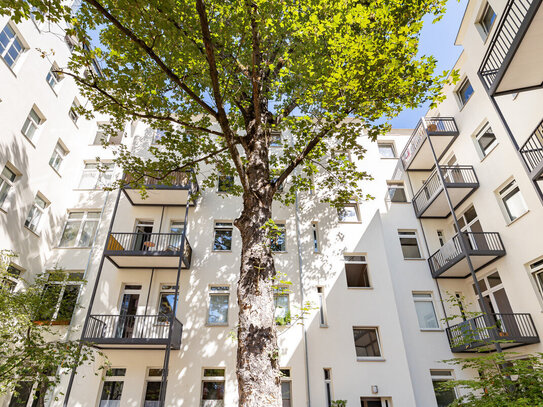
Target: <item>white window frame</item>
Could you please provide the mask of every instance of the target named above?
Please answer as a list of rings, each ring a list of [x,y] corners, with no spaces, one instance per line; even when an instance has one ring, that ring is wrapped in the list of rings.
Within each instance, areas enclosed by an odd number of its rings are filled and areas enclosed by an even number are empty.
[[[101,212],[98,210],[74,210],[69,212],[62,232],[58,247],[61,248],[87,248],[92,247],[95,237],[97,233],[100,222],[100,216]],[[75,245],[71,246],[63,246],[62,242],[66,229],[71,222],[79,222],[80,224],[75,240]],[[91,222],[96,223],[96,227],[93,235],[91,238],[88,246],[80,246],[79,244],[83,233],[84,227],[87,222]],[[74,218],[70,219],[70,214],[83,213],[83,216],[80,218]],[[89,213],[97,214],[97,217],[89,217]]]
[[[324,379],[325,389],[326,407],[331,407],[331,403],[334,399],[333,389],[332,372],[332,368],[323,368]]]
[[[0,289],[6,289],[10,292],[14,292],[20,280],[20,276],[25,270],[21,267],[12,263],[10,263],[7,268],[3,280],[0,280]]]
[[[12,71],[16,66],[21,57],[29,47],[18,30],[15,25],[8,21],[0,33],[4,33],[8,28],[14,34],[9,40],[7,44],[3,50],[0,50],[0,57]],[[17,52],[17,56],[12,60],[10,55],[11,64],[6,58],[6,56],[13,47],[16,41],[22,49]],[[6,35],[7,38],[7,32]]]
[[[374,330],[376,333],[377,343],[380,355],[378,356],[360,356],[356,355],[356,343],[357,342],[353,342],[354,346],[355,354],[358,361],[384,360],[382,346],[380,336],[379,328],[375,326],[353,326],[352,330],[353,336],[353,341],[354,341],[354,330],[358,329],[359,330],[363,329],[368,330]]]
[[[337,208],[339,222],[342,223],[357,223],[361,222],[360,212],[358,203],[354,202],[344,204],[342,208]],[[345,208],[345,207],[354,208],[356,216],[356,220],[346,220],[342,219],[341,212],[339,212]]]
[[[282,133],[280,130],[271,130],[270,133],[270,147],[275,148],[279,148],[283,146]]]
[[[541,301],[543,301],[543,258],[538,259],[538,260],[531,262],[528,266],[533,279],[538,290],[539,296]]]
[[[41,130],[41,125],[46,121],[43,115],[36,105],[33,105],[31,108],[29,113],[26,118],[22,128],[21,127],[21,132],[33,145],[35,141]],[[39,122],[33,117],[32,113],[39,118]],[[33,128],[32,132],[28,131]]]
[[[435,303],[433,293],[431,292],[422,292],[416,291],[411,293],[412,295],[418,322],[419,323],[419,327],[421,331],[438,331],[442,330]],[[435,328],[427,327],[423,327],[417,311],[417,303],[430,303],[432,306],[433,312],[437,326]]]
[[[160,314],[160,308],[163,295],[169,295],[174,294],[174,303],[177,299],[175,297],[175,283],[161,283],[159,287],[159,291],[157,301],[157,309],[156,307],[158,318],[159,324],[163,324],[168,325],[170,321],[169,320],[169,316],[165,314]],[[168,318],[163,318],[167,316]],[[173,313],[173,306],[172,311]],[[175,314],[174,317],[175,319]]]
[[[206,321],[206,325],[213,326],[228,326],[229,322],[230,300],[230,287],[227,283],[223,285],[213,285],[209,286],[209,293],[208,298],[209,296],[207,315]],[[210,322],[212,297],[227,297],[227,307],[226,311],[225,322]]]
[[[274,250],[273,246],[273,242],[274,238],[272,238],[270,244],[272,253],[286,253],[287,251],[287,237],[286,222],[284,221],[277,221],[275,224],[282,233],[283,235],[283,244],[281,248],[283,250]]]
[[[104,372],[104,376],[100,388],[98,399],[98,407],[102,407],[102,396],[103,390],[105,383],[110,382],[123,382],[121,393],[121,402],[122,398],[125,388],[124,388],[126,373],[127,368],[121,367],[113,367],[108,369]],[[115,372],[118,370],[123,370],[123,375],[108,375],[109,372]]]
[[[398,230],[398,237],[400,245],[400,246],[404,260],[420,260],[424,259],[424,254],[422,250],[418,236],[418,234],[416,230]],[[402,237],[411,238],[415,238],[417,245],[418,250],[420,257],[405,257],[404,253],[403,252],[403,246],[401,241]]]
[[[142,404],[140,405],[144,406],[146,401],[146,396],[148,383],[151,382],[155,382],[153,383],[159,382],[159,384],[162,380],[162,370],[164,370],[160,367],[148,367],[146,370],[145,385],[143,395]],[[160,371],[160,375],[151,375],[151,370],[156,370]]]
[[[498,145],[498,141],[496,135],[494,131],[488,122],[487,122],[480,131],[475,134],[474,139],[476,149],[479,155],[481,160],[488,156]],[[485,152],[480,143],[481,138],[489,131],[494,135],[494,141],[488,145]]]
[[[274,321],[277,326],[290,326],[292,322],[291,303],[289,288],[286,286],[279,286],[274,289]],[[285,324],[281,324],[276,320],[279,318],[277,314],[277,309],[282,307],[277,307],[277,298],[282,297],[287,299],[287,304],[285,316]],[[287,316],[288,313],[288,318]]]
[[[215,220],[214,225],[213,236],[212,247],[212,251],[217,252],[232,252],[233,240],[233,231],[234,229],[232,221],[224,220]],[[217,231],[230,231],[230,249],[225,249],[215,248],[216,234]]]
[[[68,115],[74,124],[77,126],[77,123],[80,117],[80,115],[77,111],[77,109],[81,106],[77,99],[74,99],[72,103],[68,112]]]
[[[202,376],[200,392],[200,406],[203,407],[219,406],[224,407],[224,402],[226,391],[226,380],[225,382],[226,374],[226,367],[204,367],[202,370]],[[223,386],[223,405],[218,404],[204,403],[203,395],[204,391],[204,382],[221,382]],[[205,376],[206,370],[223,370],[223,376]]]
[[[51,202],[45,198],[39,191],[35,196],[35,197],[24,223],[25,228],[26,228],[34,233],[39,234],[38,229],[39,231],[39,225],[44,214]],[[36,223],[32,220],[36,219],[36,216],[30,217],[31,213],[35,210],[38,215]],[[43,207],[38,203],[38,199],[44,203]],[[36,225],[32,227],[33,222]],[[29,223],[29,218],[31,220]]]
[[[357,290],[362,289],[369,289],[373,288],[371,279],[369,271],[369,267],[367,259],[367,254],[363,253],[344,253],[344,258],[343,256],[345,266],[344,267],[346,279],[347,289],[353,289]],[[357,264],[366,265],[366,274],[368,282],[368,287],[360,286],[362,287],[352,286],[348,286],[347,269],[346,264]]]
[[[227,180],[229,181],[227,182],[233,186],[235,181],[234,180],[234,176],[232,175],[219,175],[217,181],[217,192],[221,194],[226,194],[230,192],[231,191],[225,190],[221,190],[221,184],[222,180]]]
[[[69,152],[63,142],[59,139],[56,144],[50,159],[49,164],[55,172],[59,173],[62,167],[64,161]],[[53,164],[58,163],[56,166]]]
[[[384,141],[378,141],[377,144],[378,148],[379,156],[382,159],[397,159],[398,157],[394,142],[392,141],[386,141],[382,140]],[[381,152],[381,148],[386,148],[384,147],[391,148],[393,155],[392,157],[384,156]]]
[[[7,163],[6,164],[3,169],[0,173],[0,190],[7,184],[6,193],[4,200],[0,202],[0,209],[4,209],[6,207],[6,203],[10,197],[11,194],[15,187],[15,184],[20,174],[14,167]],[[10,180],[3,172],[7,170],[14,175],[13,180]]]
[[[497,189],[497,193],[502,210],[508,224],[513,222],[520,218],[529,211],[528,207],[517,182],[513,177],[506,182],[499,188]],[[517,190],[516,194],[512,195],[513,196],[519,193],[521,203],[523,204],[524,210],[523,212],[514,217],[510,211],[510,209],[505,200],[506,196],[514,191],[516,188]]]
[[[430,369],[430,374],[432,382],[433,387],[434,386],[434,382],[440,382],[454,380],[454,378],[455,380],[454,371],[449,369],[443,368],[445,369]],[[453,390],[457,399],[459,396],[458,391],[455,387]],[[439,372],[447,372],[451,373],[447,375],[433,374]],[[435,388],[434,391],[434,397],[438,397],[435,393]]]
[[[496,13],[488,2],[484,2],[480,12],[476,21],[476,26],[478,27],[478,31],[480,31],[481,36],[484,42],[487,40],[498,17]],[[494,15],[494,18],[490,26],[488,27],[484,24],[484,20],[489,10],[491,10]]]
[[[98,165],[101,163],[94,162],[85,162],[77,189],[90,190],[95,190],[110,186],[113,181],[113,177],[115,168],[114,163],[102,162],[101,165],[104,166],[108,166],[108,170],[104,173],[98,170]],[[83,188],[81,185],[86,174],[96,174],[95,179],[96,180],[91,188]],[[104,177],[106,178],[104,182]],[[88,168],[88,166],[92,166]]]
[[[71,319],[77,310],[79,300],[79,296],[83,285],[82,279],[84,274],[84,271],[71,270],[67,271],[48,271],[49,275],[53,274],[58,275],[64,275],[63,280],[48,280],[44,286],[49,286],[57,285],[61,286],[55,308],[52,315],[50,320],[54,321],[58,319],[58,314],[64,297],[65,291],[67,286],[78,286],[78,297],[75,302],[71,317],[69,318]],[[76,275],[75,278],[71,278],[72,275]]]
[[[57,72],[53,72],[59,70],[59,67],[55,64],[57,63],[53,63],[46,77],[46,81],[54,92],[56,93],[58,89],[58,87],[60,83],[64,78],[64,76]]]
[[[289,396],[290,394],[289,403],[289,407],[293,407],[293,396],[292,389],[293,391],[292,381],[291,368],[286,367],[282,367],[281,369],[280,367],[281,377],[280,379],[281,391],[282,394],[282,384],[284,383],[288,383],[289,387]],[[284,399],[282,398],[282,400],[286,400]]]
[[[316,253],[320,253],[320,246],[319,231],[318,222],[315,221],[311,223],[311,229],[313,244],[313,252]]]
[[[324,286],[317,286],[316,289],[317,289],[318,303],[319,322],[321,328],[327,328],[328,326],[328,321],[326,301],[325,288]]]
[[[407,191],[405,187],[405,185],[403,181],[387,181],[387,190],[386,199],[385,197],[386,202],[395,203],[408,203]],[[399,189],[403,190],[404,195],[405,199],[404,201],[398,200],[393,200],[392,198],[391,189]]]
[[[475,91],[468,77],[466,76],[461,80],[459,85],[457,87],[454,92],[457,98],[457,100],[460,106],[460,109],[464,109],[463,108],[471,99],[475,92]],[[468,85],[472,88],[472,92],[470,96],[464,101],[462,97],[462,91],[466,85]]]

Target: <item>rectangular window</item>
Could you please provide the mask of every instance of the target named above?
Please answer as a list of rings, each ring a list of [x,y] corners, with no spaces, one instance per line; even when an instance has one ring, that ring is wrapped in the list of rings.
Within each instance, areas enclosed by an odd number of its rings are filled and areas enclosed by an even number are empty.
[[[270,147],[281,147],[282,145],[282,136],[281,131],[277,131],[274,130],[270,131]]]
[[[398,231],[399,238],[404,259],[422,259],[421,253],[419,247],[417,235],[415,231]]]
[[[360,220],[359,208],[357,203],[349,203],[351,204],[346,204],[341,208],[337,209],[339,221],[342,222],[359,222]]]
[[[440,329],[436,314],[434,306],[433,298],[431,293],[413,293],[413,298],[420,328],[423,329]]]
[[[366,288],[371,287],[369,279],[368,268],[365,255],[344,255],[345,268],[345,272],[347,281],[347,286],[350,288]]]
[[[76,99],[75,101],[74,99],[68,113],[68,114],[72,121],[76,124],[80,116],[80,114],[78,110],[80,106]]]
[[[78,188],[81,189],[98,189],[110,186],[112,182],[114,167],[113,163],[106,164],[102,163],[101,168],[105,171],[100,171],[99,168],[98,163],[86,163],[84,168],[80,182]]]
[[[397,158],[395,148],[393,143],[378,143],[378,150],[381,158]]]
[[[275,315],[275,319],[276,325],[284,326],[290,324],[291,320],[290,306],[289,301],[289,295],[286,288],[277,288],[274,293]]]
[[[15,289],[19,280],[19,277],[22,272],[23,271],[13,265],[9,265],[2,280],[0,280],[0,289],[5,289],[9,292],[13,292]]]
[[[231,191],[234,184],[234,177],[230,175],[220,175],[218,178],[218,192],[226,193]]]
[[[106,376],[104,380],[100,401],[99,407],[120,407],[120,402],[124,383],[123,378],[126,373],[126,369],[118,368],[113,368],[106,371]]]
[[[67,219],[59,245],[61,247],[89,247],[92,245],[97,229],[99,223],[100,215],[99,211],[79,211],[77,212],[70,212]]]
[[[160,368],[148,368],[147,371],[145,390],[144,403],[143,407],[159,407],[160,403],[160,396],[161,382],[163,370]]]
[[[497,140],[494,133],[492,129],[489,125],[486,125],[476,136],[475,138],[481,157],[482,158],[487,156],[497,144]]]
[[[316,253],[320,252],[319,238],[318,227],[318,222],[312,222],[311,226],[312,226],[313,249],[313,251]]]
[[[281,385],[282,403],[282,407],[292,407],[292,385],[291,378],[290,369],[280,369],[281,375]]]
[[[173,311],[175,304],[175,285],[171,284],[162,284],[160,288],[158,310],[159,315],[158,320],[163,323],[168,323],[171,319],[173,315]]]
[[[457,94],[458,97],[462,107],[466,104],[474,92],[472,86],[467,78],[462,82],[462,83],[458,89]]]
[[[213,251],[232,251],[232,240],[233,226],[232,222],[215,222],[214,233]]]
[[[286,231],[285,224],[281,223],[276,223],[277,228],[276,235],[271,238],[271,248],[272,252],[286,252]]]
[[[382,407],[383,405],[382,400],[381,398],[369,397],[360,397],[361,407]],[[385,399],[385,405],[388,407],[388,403]]]
[[[404,184],[403,182],[392,181],[388,181],[387,184],[388,189],[387,193],[387,197],[390,202],[407,202],[406,194]]]
[[[96,133],[93,140],[92,145],[101,145],[104,143],[108,143],[111,145],[117,145],[121,144],[124,132],[120,131],[115,134],[108,133],[107,129],[99,125]]]
[[[40,221],[46,208],[50,203],[38,193],[35,198],[24,224],[27,228],[35,232],[37,231]]]
[[[151,143],[153,145],[159,144],[163,137],[165,137],[166,134],[164,130],[155,130]]]
[[[483,12],[481,19],[479,20],[479,24],[480,24],[485,34],[485,40],[488,35],[489,35],[496,17],[496,15],[490,4],[487,3]]]
[[[44,288],[44,309],[40,310],[37,320],[48,321],[60,321],[69,324],[76,306],[77,301],[82,283],[83,273],[79,272],[50,272],[47,283]]]
[[[27,407],[30,400],[33,400],[31,407],[38,405],[34,403],[34,383],[30,381],[18,381],[14,389],[14,393],[9,403],[8,407]]]
[[[375,328],[353,328],[353,332],[356,352],[357,358],[370,358],[381,357],[381,353],[377,329]]]
[[[204,369],[202,384],[202,390],[201,407],[224,407],[225,374],[225,368],[214,368],[212,369]]]
[[[168,248],[169,251],[178,251],[181,249],[182,237],[184,230],[184,221],[171,221],[170,226],[170,233],[172,234],[169,238],[170,240]]]
[[[443,390],[439,388],[439,385],[445,381],[452,380],[453,378],[452,371],[448,370],[430,370],[433,385],[438,407],[447,407],[455,401],[457,397],[456,393],[454,389]]]
[[[209,301],[209,305],[208,318],[207,323],[214,325],[224,325],[228,324],[229,295],[229,286],[210,286]]]
[[[331,368],[325,368],[323,369],[324,373],[325,392],[326,402],[326,407],[331,407],[332,405],[333,396],[332,387],[332,379]]]
[[[14,182],[17,176],[16,173],[7,166],[5,166],[3,170],[0,174],[0,207],[1,209],[4,205],[10,192],[13,187]]]
[[[48,73],[46,77],[47,82],[54,91],[58,85],[63,78],[63,76],[58,72],[56,72],[60,69],[54,64],[53,64]]]
[[[445,245],[445,239],[444,234],[442,230],[437,230],[437,234],[439,242],[441,247]]]
[[[540,293],[543,299],[543,259],[540,260],[530,264],[530,270],[536,283]]]
[[[54,150],[49,162],[49,165],[58,172],[59,171],[60,171],[61,166],[68,152],[59,141],[57,143]]]
[[[17,35],[12,27],[8,23],[0,33],[0,55],[8,65],[11,69],[15,64],[20,55],[24,52],[25,48],[21,39]]]
[[[40,115],[35,107],[32,107],[29,114],[26,119],[21,130],[22,134],[30,140],[34,140],[33,139],[40,126],[44,120]]]
[[[517,185],[515,179],[509,183],[509,184],[499,191],[499,195],[507,214],[508,220],[512,221],[516,219],[526,212],[527,212],[527,207],[525,202]]]
[[[324,287],[320,286],[321,287],[317,287],[318,300],[319,312],[319,316],[320,326],[323,327],[327,327],[327,318],[326,305],[325,298]]]

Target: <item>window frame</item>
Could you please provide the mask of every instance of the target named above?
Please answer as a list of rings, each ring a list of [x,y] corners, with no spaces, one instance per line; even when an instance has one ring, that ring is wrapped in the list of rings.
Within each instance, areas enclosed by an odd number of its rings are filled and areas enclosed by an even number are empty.
[[[463,108],[469,101],[472,97],[475,92],[473,87],[468,77],[466,75],[460,82],[460,83],[454,92],[456,94],[458,102],[459,102],[461,110],[463,109]],[[463,96],[464,91],[467,91],[469,85],[469,88],[470,86],[472,91],[471,94],[464,100]]]
[[[360,211],[358,203],[354,202],[342,205],[342,209],[338,208],[337,210],[338,214],[339,223],[347,223],[345,224],[354,223],[359,223],[361,222],[361,218]],[[343,220],[346,219],[342,217],[340,211],[345,209],[345,207],[354,208],[355,213],[356,217],[356,220]]]
[[[112,162],[102,162],[100,163],[92,161],[85,161],[84,164],[79,181],[78,186],[76,189],[81,190],[99,190],[105,187],[112,186],[110,185],[114,182],[113,177],[115,169],[115,164]],[[82,186],[83,181],[86,174],[96,174],[95,178],[94,176],[95,181],[92,188]],[[98,167],[100,165],[109,167],[105,173],[99,170]],[[94,166],[94,168],[86,168],[89,166]]]
[[[0,57],[12,72],[17,65],[20,60],[22,55],[29,49],[28,45],[15,25],[10,21],[8,21],[0,33],[0,37],[6,31],[5,37],[9,39],[6,45],[1,45],[2,49],[0,52]],[[17,42],[20,47],[20,51],[17,51],[17,55],[13,60],[11,55],[9,55],[11,63],[6,59],[6,55],[12,50],[13,46]],[[7,29],[9,29],[13,35],[11,38],[8,38]]]
[[[50,201],[45,198],[39,191],[37,194],[36,194],[24,223],[25,228],[38,235],[39,235],[39,228],[41,220],[46,211],[50,204]],[[36,218],[33,213],[34,209],[38,214],[37,221],[33,222]],[[38,200],[44,203],[43,208],[38,204]],[[32,225],[34,223],[36,224],[33,228]]]
[[[233,234],[234,226],[232,221],[224,220],[215,220],[214,223],[213,235],[212,250],[214,252],[232,252],[233,238]],[[222,249],[216,245],[217,239],[217,231],[230,232],[230,247],[226,249]]]
[[[69,325],[77,309],[80,295],[83,284],[82,276],[85,275],[83,271],[70,270],[66,271],[48,271],[48,280],[44,286],[44,290],[49,286],[60,286],[58,297],[55,307],[49,319],[45,319],[42,321],[55,321],[61,325]],[[69,320],[65,319],[58,319],[60,310],[66,289],[69,286],[78,287],[77,293],[72,312]],[[51,275],[64,275],[63,280],[50,280]],[[71,278],[72,275],[81,275],[81,277],[77,276],[75,278]]]
[[[405,260],[424,260],[424,256],[420,243],[418,236],[418,232],[415,230],[398,230],[398,237],[400,244],[401,249],[403,258]],[[416,246],[419,253],[419,257],[406,257],[403,249],[402,238],[402,234],[403,234],[405,238],[414,238],[416,241]]]
[[[228,283],[223,285],[210,285],[208,292],[208,307],[207,312],[206,325],[211,326],[229,326],[230,296],[230,287]],[[225,322],[212,322],[210,321],[212,306],[212,297],[226,297],[226,305],[227,305],[225,318]]]
[[[54,92],[56,94],[59,86],[64,77],[63,75],[57,72],[53,72],[60,69],[59,68],[56,64],[57,63],[53,63],[51,67],[46,76],[46,81]]]
[[[541,301],[543,301],[543,258],[533,261],[528,264],[529,271],[537,287],[539,295]]]
[[[144,406],[147,401],[154,401],[152,400],[147,400],[147,393],[148,385],[150,382],[155,383],[161,383],[162,379],[163,369],[159,367],[147,367],[146,372],[145,381],[145,385],[143,395],[142,406]],[[151,375],[151,370],[156,370],[160,371],[160,375]],[[160,389],[159,391],[159,399],[160,397]]]
[[[81,106],[77,99],[76,97],[69,108],[68,115],[72,121],[76,126],[78,121],[81,116],[77,111],[77,109]]]
[[[402,181],[395,181],[389,180],[391,181],[387,181],[387,192],[385,200],[388,202],[393,203],[409,203],[407,196],[407,191],[405,187],[405,183]],[[395,189],[402,190],[403,192],[403,196],[405,200],[394,200],[392,196],[396,194],[391,194],[391,189]]]
[[[17,178],[20,176],[19,172],[14,169],[15,168],[8,164],[10,163],[6,163],[3,169],[0,173],[0,192],[5,185],[7,186],[4,198],[0,202],[0,209],[5,210],[6,204],[15,187],[15,183],[17,182]],[[6,170],[10,172],[14,175],[13,180],[7,178],[7,177],[4,173]]]
[[[159,325],[169,325],[170,321],[173,316],[174,320],[176,317],[173,313],[173,306],[170,314],[162,313],[161,310],[162,300],[163,296],[169,296],[173,294],[173,299],[174,303],[173,305],[174,307],[177,300],[175,293],[176,290],[175,283],[160,283],[159,287],[157,307],[157,320]]]
[[[355,354],[358,362],[359,361],[383,360],[384,360],[383,354],[382,345],[380,338],[379,328],[375,326],[353,326],[352,330],[353,334],[353,338],[355,347]],[[357,346],[354,337],[355,330],[371,330],[375,331],[379,353],[379,356],[359,356],[356,351]]]
[[[60,173],[61,168],[63,163],[65,159],[69,153],[69,151],[59,138],[54,148],[53,152],[49,161],[49,165],[52,167],[55,172]],[[52,164],[56,161],[58,162],[58,166],[56,167]]]
[[[283,145],[282,132],[279,130],[271,130],[270,133],[270,147],[273,148],[281,148]]]
[[[280,381],[282,400],[282,406],[284,406],[284,400],[288,400],[289,402],[288,406],[291,407],[293,406],[292,401],[293,401],[292,392],[292,387],[293,389],[292,382],[291,369],[289,368],[283,368],[285,367],[281,368],[280,369],[281,374]],[[284,383],[287,384],[288,382],[289,390],[289,399],[288,399],[283,398],[283,389],[282,387]]]
[[[272,237],[270,240],[270,244],[271,252],[275,254],[276,253],[287,253],[287,240],[286,221],[279,221],[275,223],[275,224],[279,230],[279,233],[277,237]],[[282,239],[282,244],[276,241]],[[280,248],[282,250],[276,250],[276,248]]]
[[[315,221],[311,223],[311,230],[313,241],[313,253],[320,253],[320,243],[318,227],[318,223],[319,222]]]
[[[487,40],[497,19],[497,15],[496,13],[488,2],[486,2],[483,7],[479,17],[476,23],[481,29],[483,35],[483,42]],[[491,22],[489,27],[485,23],[486,17],[490,9],[494,15]]]
[[[343,256],[344,268],[346,279],[347,289],[373,289],[372,282],[370,276],[369,269],[369,265],[367,259],[367,253],[344,253]],[[368,284],[367,286],[349,286],[349,280],[347,270],[347,264],[361,265],[365,265],[365,269],[363,266],[363,271],[365,271],[365,278]],[[351,259],[353,258],[362,258],[360,259]]]
[[[499,144],[496,136],[494,131],[488,122],[481,128],[481,130],[475,134],[474,139],[477,151],[479,155],[481,160],[487,157],[497,146]],[[486,133],[491,132],[495,139],[484,149],[481,145],[480,141]]]
[[[45,119],[43,115],[36,105],[33,105],[28,113],[21,129],[21,134],[34,145],[36,139],[39,135],[42,126],[45,121]],[[39,119],[38,123],[34,117],[33,118],[32,112]],[[29,132],[30,127],[31,128],[35,129],[31,132]]]
[[[378,141],[377,143],[379,155],[380,159],[397,159],[398,157],[394,142],[392,141],[386,141],[382,140],[384,141]],[[386,156],[382,153],[381,149],[384,148],[388,148],[388,146],[391,150],[393,155],[392,157]]]
[[[69,212],[62,233],[58,246],[60,248],[89,248],[93,246],[94,238],[95,238],[99,228],[101,213],[99,210],[74,210]],[[70,246],[62,245],[62,241],[67,227],[69,222],[81,222],[77,232],[75,240],[76,245]],[[76,243],[79,243],[83,234],[84,226],[88,222],[92,222],[96,223],[96,227],[92,236],[90,240],[90,244],[87,246],[80,246]],[[83,213],[83,215],[80,219],[76,218],[72,218],[72,221],[70,221],[70,215],[77,213]],[[97,218],[89,218],[89,213],[99,214]]]
[[[274,319],[276,326],[290,326],[292,321],[291,306],[290,292],[287,286],[279,286],[274,289]],[[277,308],[284,308],[278,305],[277,300],[281,297],[282,298],[286,298],[286,302],[287,304],[285,314],[284,316],[277,316]],[[278,319],[284,319],[282,321]]]
[[[512,178],[505,183],[499,188],[497,193],[499,198],[500,205],[503,211],[506,218],[507,223],[510,224],[520,218],[529,211],[528,207],[516,179]],[[514,196],[518,193],[524,210],[523,212],[514,217],[509,207],[505,198],[508,200]],[[516,188],[517,192],[513,194],[513,193]]]
[[[434,383],[439,382],[454,380],[454,370],[448,369],[430,369],[430,374],[432,382],[433,389],[436,400],[437,402],[437,395],[435,391],[435,387]],[[451,374],[449,375],[444,375],[432,374],[435,372],[448,372]],[[453,388],[454,395],[457,400],[459,396],[457,388]]]
[[[109,382],[117,383],[121,383],[120,390],[119,401],[121,401],[123,393],[126,374],[126,368],[121,368],[118,367],[114,368],[110,368],[105,372],[100,389],[98,401],[98,407],[102,407],[102,401],[112,401],[105,399],[107,400],[102,399],[105,385]],[[107,374],[111,372],[116,372],[118,371],[122,371],[123,375],[111,374]]]
[[[318,301],[319,306],[318,310],[319,318],[319,323],[321,328],[327,328],[328,326],[328,321],[326,301],[325,288],[324,286],[318,286],[316,287],[317,291]]]
[[[326,407],[332,407],[331,403],[334,400],[333,393],[332,368],[323,368],[324,380],[325,387]]]
[[[231,190],[234,185],[234,176],[232,175],[219,175],[217,181],[217,192],[221,194],[227,194],[232,191]]]
[[[413,301],[417,318],[419,325],[420,331],[441,331],[442,329],[435,304],[434,297],[432,292],[420,291],[413,291],[412,294]],[[435,328],[429,327],[424,327],[422,326],[417,307],[417,303],[430,303],[432,307],[433,313],[435,320],[436,326]]]
[[[226,385],[225,387],[226,382],[225,377],[226,379],[226,367],[203,367],[202,370],[202,376],[200,390],[200,405],[203,405],[205,400],[220,400],[224,401],[226,390]],[[222,383],[222,399],[204,399],[204,386],[206,382],[218,383]],[[215,370],[222,370],[222,376],[207,376],[205,371],[213,371]]]

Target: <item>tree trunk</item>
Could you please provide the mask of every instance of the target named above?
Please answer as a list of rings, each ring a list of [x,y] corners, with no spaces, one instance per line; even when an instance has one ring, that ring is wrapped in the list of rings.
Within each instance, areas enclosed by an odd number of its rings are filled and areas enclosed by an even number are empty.
[[[280,377],[276,328],[274,314],[274,298],[273,281],[275,271],[267,229],[261,228],[271,217],[272,196],[262,199],[246,192],[244,196],[244,206],[241,216],[235,222],[241,233],[242,245],[240,278],[238,283],[237,296],[239,308],[238,344],[237,359],[237,371],[240,407],[281,407]]]

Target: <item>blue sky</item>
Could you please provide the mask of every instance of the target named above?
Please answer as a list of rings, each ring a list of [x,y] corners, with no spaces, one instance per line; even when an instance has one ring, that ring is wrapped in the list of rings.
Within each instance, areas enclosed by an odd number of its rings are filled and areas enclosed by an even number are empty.
[[[468,0],[449,0],[447,4],[447,11],[441,20],[435,24],[431,24],[433,18],[427,18],[421,33],[420,49],[419,51],[421,55],[433,55],[438,61],[437,68],[437,72],[441,73],[443,71],[451,69],[462,51],[461,47],[454,45],[455,38]],[[428,104],[417,109],[406,110],[391,121],[393,128],[413,128],[421,117],[427,112]]]

